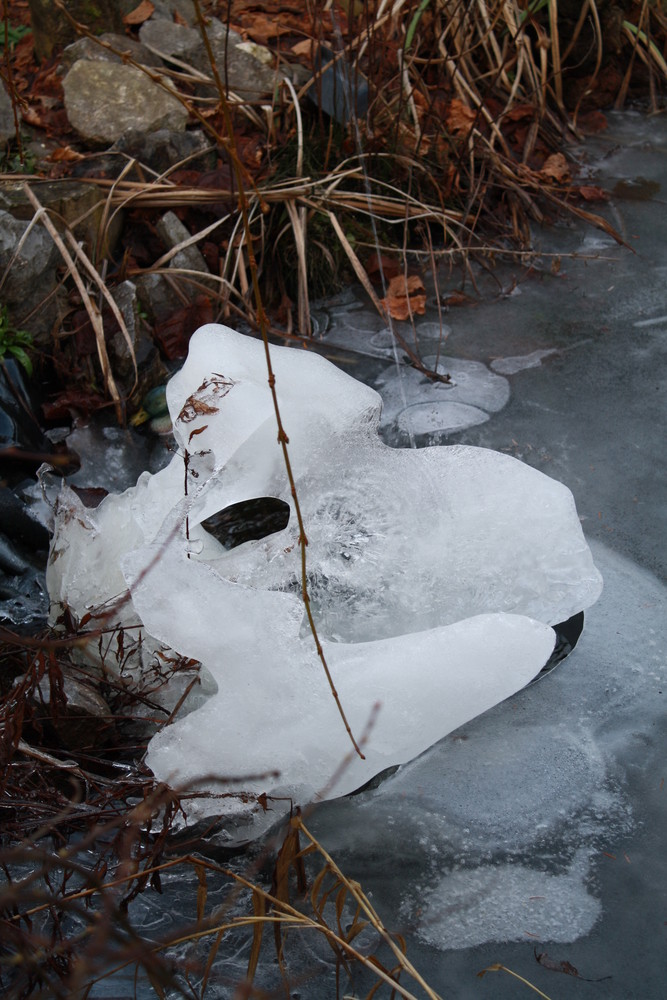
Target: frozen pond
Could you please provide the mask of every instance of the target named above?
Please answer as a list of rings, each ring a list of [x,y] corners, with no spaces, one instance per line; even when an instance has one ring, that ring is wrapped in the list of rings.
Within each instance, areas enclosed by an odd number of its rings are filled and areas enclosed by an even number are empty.
[[[665,753],[665,537],[665,340],[667,336],[667,210],[667,129],[664,121],[610,115],[610,130],[590,144],[585,155],[594,181],[617,193],[604,212],[637,252],[629,253],[603,234],[568,225],[535,236],[546,253],[575,252],[595,259],[563,259],[557,274],[545,270],[515,284],[519,269],[499,268],[495,275],[505,293],[499,302],[489,279],[482,278],[484,303],[449,310],[442,363],[458,387],[423,385],[418,403],[412,390],[419,374],[410,369],[402,390],[393,367],[381,366],[375,385],[390,393],[386,437],[397,442],[408,432],[401,420],[421,406],[422,423],[411,424],[418,441],[471,443],[510,453],[570,486],[606,588],[587,616],[586,629],[575,652],[558,670],[451,736],[375,790],[322,808],[311,824],[350,876],[361,879],[386,921],[408,933],[410,955],[433,987],[448,997],[516,997],[531,992],[501,972],[478,979],[475,973],[497,961],[528,978],[550,996],[567,997],[584,987],[573,978],[540,968],[533,954],[546,951],[555,962],[568,961],[607,998],[664,998],[667,979],[665,920],[667,899]],[[480,417],[460,431],[444,402],[477,408]],[[336,315],[326,338],[343,344]],[[429,316],[416,322],[430,340],[435,332]],[[449,356],[470,365],[466,372],[448,365]]]
[[[585,631],[574,653],[552,673],[450,736],[374,789],[321,805],[307,823],[348,876],[359,880],[388,927],[406,936],[409,957],[435,990],[450,999],[530,997],[532,991],[504,973],[476,974],[491,963],[502,962],[554,999],[586,994],[608,1000],[664,1000],[667,980],[667,892],[665,754],[666,491],[665,428],[667,305],[667,122],[629,113],[609,116],[610,129],[578,152],[592,182],[616,193],[603,212],[636,252],[632,253],[602,233],[568,223],[535,234],[536,245],[548,254],[576,253],[552,268],[547,257],[527,277],[519,266],[498,265],[492,274],[479,273],[479,302],[447,311],[442,335],[432,294],[429,314],[416,320],[421,353],[452,375],[453,386],[429,383],[412,367],[396,369],[385,325],[350,293],[317,310],[321,351],[373,386],[385,396],[384,436],[391,444],[464,443],[507,452],[569,486],[606,588],[587,614]],[[308,978],[292,995],[312,1000],[335,997],[333,966],[326,945],[302,942],[292,951],[293,971]],[[248,960],[221,946],[209,995],[230,999]],[[163,898],[147,893],[137,903],[155,934],[168,930],[176,907],[172,882]],[[534,951],[574,966],[586,981],[539,966]],[[117,979],[97,988],[90,996],[131,995]],[[274,989],[278,974],[274,966],[259,969],[257,985]],[[348,992],[364,996],[370,984],[360,980]],[[444,267],[438,281],[441,294],[451,286]],[[397,325],[407,339],[415,336],[406,323]]]

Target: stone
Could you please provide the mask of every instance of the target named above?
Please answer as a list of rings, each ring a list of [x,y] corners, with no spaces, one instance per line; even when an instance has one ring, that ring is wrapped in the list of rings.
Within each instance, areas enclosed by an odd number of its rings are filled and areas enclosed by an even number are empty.
[[[168,249],[174,248],[180,243],[190,238],[191,233],[171,210],[164,214],[158,222],[156,228],[158,234]],[[175,268],[182,268],[209,273],[205,260],[196,245],[192,245],[181,250],[170,260],[169,266]]]
[[[156,324],[165,320],[183,306],[183,302],[179,297],[165,277],[160,274],[149,273],[139,275],[136,280],[137,294],[142,307],[151,323]]]
[[[48,233],[40,226],[33,226],[27,234],[29,223],[15,218],[7,212],[0,210],[0,273],[3,279],[2,288],[2,302],[9,307],[13,324],[17,328],[25,328],[35,336],[49,331],[55,315],[56,304],[52,301],[44,308],[37,309],[56,287],[55,267],[59,259],[59,254]],[[20,250],[15,252],[24,237]],[[35,316],[29,315],[36,310]]]
[[[142,45],[147,46],[156,51],[164,58],[172,56],[182,61],[190,62],[197,52],[201,45],[200,31],[166,20],[151,18],[142,25],[139,35]]]
[[[106,198],[105,192],[93,184],[68,180],[33,183],[33,189],[42,206],[48,210],[51,219],[60,233],[69,226],[77,239],[81,239],[89,253],[95,250],[99,237],[99,226],[103,215]],[[26,196],[22,181],[0,182],[0,209],[8,211],[17,219],[30,220],[34,215],[34,208]],[[104,235],[106,252],[113,251],[119,239],[122,226],[122,213],[118,212],[106,227]]]
[[[161,175],[182,161],[186,161],[189,168],[211,169],[215,162],[209,162],[212,147],[209,141],[201,130],[178,132],[163,129],[149,133],[131,129],[116,142],[114,149],[135,159],[144,166]]]
[[[228,32],[226,26],[216,18],[212,18],[207,27],[207,34],[220,76],[226,82],[230,91],[246,101],[256,101],[271,94],[284,77],[281,73],[267,64],[264,59],[258,57],[259,46],[254,46],[252,52],[242,47],[244,43],[241,37],[233,31]],[[200,62],[196,65],[200,71],[211,74],[210,65],[202,42]]]
[[[157,232],[167,249],[172,248],[190,238],[191,234],[188,230],[173,212],[168,212],[160,218],[156,226]],[[178,252],[169,262],[168,266],[176,271],[180,269],[201,272],[209,277],[210,273],[201,252],[196,245],[191,245]],[[204,284],[213,291],[219,288],[218,282],[210,277],[198,279],[194,276],[182,275],[179,280],[179,286],[192,302],[202,290],[192,283],[196,280],[198,285]]]
[[[107,145],[115,141],[131,128],[151,132],[165,127],[175,131],[183,131],[189,115],[178,99],[135,67],[100,61],[79,60],[72,67],[63,81],[66,113],[71,124],[86,141],[101,145]]]
[[[195,27],[197,23],[195,7],[192,0],[152,0],[155,9],[151,20],[161,19],[160,20],[174,21],[174,15],[186,22],[188,27]]]
[[[117,63],[123,62],[122,57],[90,38],[84,36],[65,48],[62,54],[60,62],[59,73],[65,74],[79,59],[98,60]],[[149,66],[162,66],[161,60],[140,43],[133,39],[123,35],[108,32],[100,35],[100,41],[107,43],[119,52],[128,54],[136,62]]]

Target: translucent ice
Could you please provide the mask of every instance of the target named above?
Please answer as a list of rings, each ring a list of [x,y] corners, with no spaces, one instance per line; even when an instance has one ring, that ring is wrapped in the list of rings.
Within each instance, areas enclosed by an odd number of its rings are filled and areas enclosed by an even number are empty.
[[[132,600],[121,611],[121,621],[141,624],[150,638],[204,664],[218,688],[202,707],[163,730],[150,744],[148,761],[158,778],[181,784],[216,774],[239,777],[243,791],[292,797],[297,802],[349,792],[388,766],[409,760],[449,732],[524,686],[542,667],[554,646],[551,626],[596,601],[601,585],[567,488],[504,454],[467,447],[437,447],[408,452],[385,447],[376,434],[381,405],[377,393],[310,352],[271,348],[279,401],[307,535],[308,587],[324,650],[351,727],[359,738],[376,704],[380,705],[361,760],[353,756],[333,786],[329,783],[351,748],[303,617],[299,528],[280,450],[262,343],[210,324],[194,334],[186,366],[170,381],[167,396],[179,452],[168,467],[119,496],[109,496],[95,511],[85,510],[69,490],[61,498],[48,575],[51,600],[68,603],[75,612],[108,603],[128,589]],[[288,504],[293,512],[287,527],[229,550],[204,527],[209,518],[243,501],[270,495]],[[217,801],[204,799],[199,812],[220,811]]]

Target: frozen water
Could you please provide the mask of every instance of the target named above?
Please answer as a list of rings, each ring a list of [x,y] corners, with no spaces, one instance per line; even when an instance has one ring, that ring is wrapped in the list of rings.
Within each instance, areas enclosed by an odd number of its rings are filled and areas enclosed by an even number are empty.
[[[153,740],[147,759],[158,777],[182,784],[220,773],[242,779],[243,790],[289,796],[300,802],[353,790],[387,766],[407,761],[450,731],[524,686],[543,666],[553,647],[552,626],[593,603],[601,586],[567,489],[511,457],[487,450],[458,447],[405,451],[388,448],[378,439],[379,395],[312,353],[274,347],[272,357],[308,541],[309,587],[327,658],[353,731],[360,736],[380,702],[362,761],[355,757],[332,786],[328,785],[351,749],[303,619],[297,518],[293,516],[285,529],[227,551],[202,525],[210,516],[250,497],[274,496],[294,506],[279,448],[262,344],[222,327],[207,326],[194,335],[186,365],[169,383],[167,395],[180,454],[160,473],[140,477],[137,486],[86,511],[69,490],[61,496],[48,576],[50,595],[81,614],[92,605],[107,605],[129,587],[132,599],[120,616],[125,623],[142,623],[152,640],[202,662],[219,688],[202,709],[176,722]],[[477,364],[487,402],[499,406],[507,383]],[[200,808],[215,812],[215,799]]]
[[[482,865],[476,868],[452,872],[425,893],[425,906],[420,916],[418,935],[426,942],[440,949],[466,948],[492,941],[524,941],[527,937],[555,942],[571,942],[591,930],[601,911],[600,902],[585,891],[581,882],[588,873],[588,861],[578,855],[569,871],[563,874],[553,874],[520,864],[496,865]]]
[[[415,368],[391,366],[376,379],[375,384],[382,396],[383,407],[380,425],[391,444],[397,430],[408,435],[427,435],[435,442],[441,436],[483,423],[507,404],[510,396],[509,384],[506,379],[492,372],[481,362],[427,354],[422,358],[425,368],[450,377],[450,382],[435,381]]]
[[[556,349],[542,350],[534,351],[527,355],[496,359],[491,362],[491,368],[496,372],[503,375],[510,375],[530,368],[539,366],[544,358],[557,353]]]

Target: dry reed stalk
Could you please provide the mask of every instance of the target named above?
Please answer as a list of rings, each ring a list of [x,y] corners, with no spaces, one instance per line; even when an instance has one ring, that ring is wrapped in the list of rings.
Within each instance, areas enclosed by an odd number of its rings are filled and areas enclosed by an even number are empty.
[[[123,403],[112,373],[106,346],[102,317],[97,305],[85,286],[73,259],[44,208],[26,182],[23,186],[24,192],[56,246],[81,297],[95,334],[97,350],[105,385],[114,401],[118,423],[124,423]],[[136,359],[132,342],[121,313],[114,300],[93,264],[79,245],[68,228],[65,234],[76,257],[91,277],[109,306],[128,346],[134,369],[136,386],[137,374]]]

